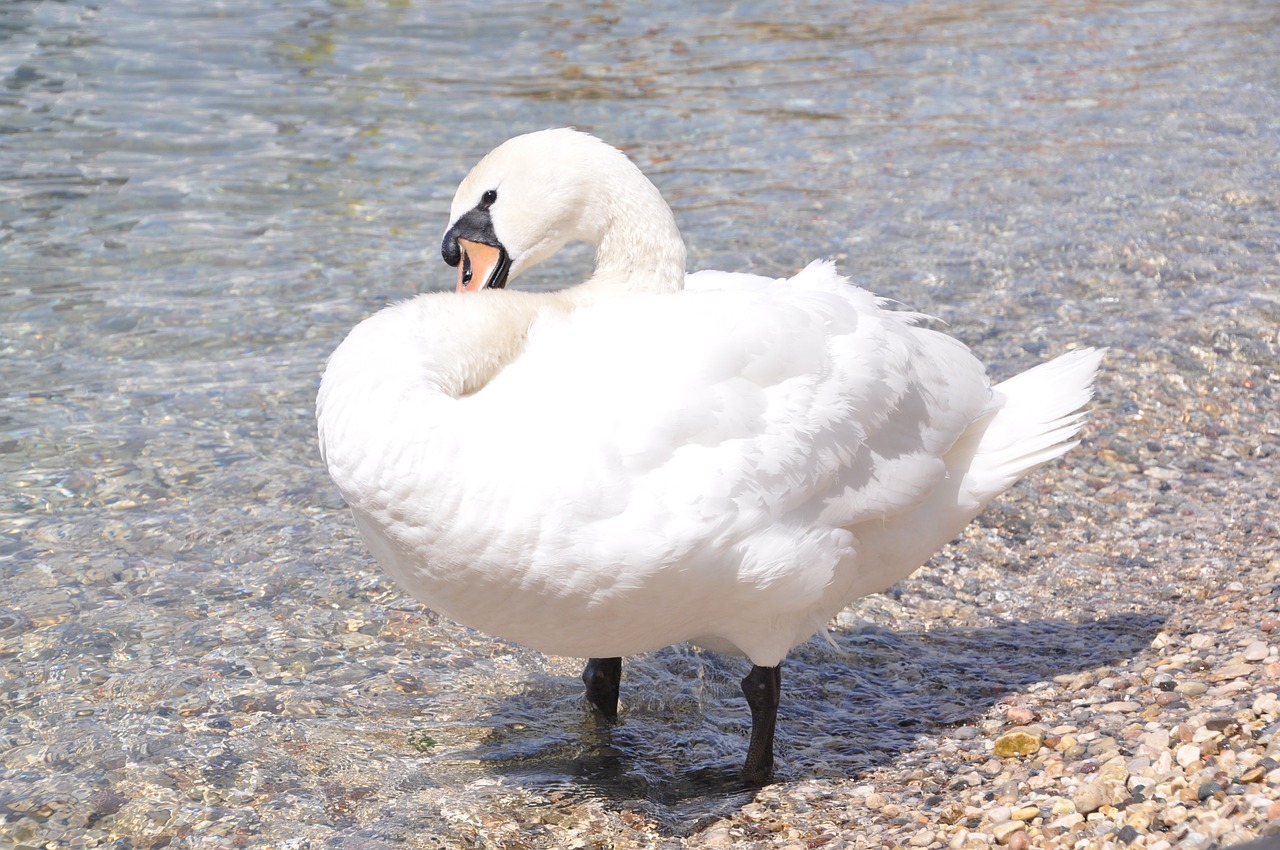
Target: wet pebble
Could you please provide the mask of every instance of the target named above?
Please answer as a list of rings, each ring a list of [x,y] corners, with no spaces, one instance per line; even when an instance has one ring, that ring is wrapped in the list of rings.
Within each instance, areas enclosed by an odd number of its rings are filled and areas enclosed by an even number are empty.
[[[1027,755],[1035,752],[1042,746],[1045,736],[1045,730],[1038,727],[1019,726],[1011,729],[998,737],[994,742],[993,753],[997,758],[1007,758]]]
[[[1244,660],[1248,662],[1257,662],[1262,661],[1268,658],[1270,654],[1270,648],[1268,644],[1262,641],[1254,641],[1247,646],[1243,653]]]
[[[991,833],[999,844],[1008,845],[1014,836],[1025,832],[1026,828],[1026,824],[1020,821],[1009,821],[992,826]]]
[[[1197,746],[1193,744],[1185,744],[1177,748],[1175,757],[1178,764],[1185,768],[1190,766],[1198,762],[1202,755],[1201,749]]]

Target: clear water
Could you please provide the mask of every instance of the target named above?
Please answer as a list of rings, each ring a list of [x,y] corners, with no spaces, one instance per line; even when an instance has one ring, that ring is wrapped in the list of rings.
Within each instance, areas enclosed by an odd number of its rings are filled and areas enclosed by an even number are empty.
[[[1271,2],[743,2],[694,8],[680,2],[573,4],[306,0],[177,4],[132,0],[105,3],[11,1],[0,8],[0,632],[7,756],[0,782],[72,783],[168,799],[180,776],[217,793],[174,816],[266,825],[269,810],[338,831],[387,836],[431,817],[445,836],[465,822],[579,794],[635,806],[679,832],[742,803],[731,776],[745,743],[738,663],[675,648],[626,665],[627,721],[612,735],[597,728],[578,700],[577,663],[542,657],[445,624],[401,595],[371,564],[316,456],[312,404],[323,360],[353,324],[385,303],[453,283],[437,252],[453,187],[474,161],[506,136],[547,126],[576,125],[625,148],[671,201],[690,247],[690,266],[788,274],[815,257],[836,257],[857,282],[942,318],[1002,376],[1076,340],[1129,352],[1160,350],[1178,323],[1209,316],[1219,343],[1263,363],[1276,341],[1237,330],[1240,315],[1277,314],[1280,7]],[[1050,619],[1012,626],[996,617],[895,635],[891,602],[861,612],[878,627],[837,629],[839,651],[811,643],[787,666],[781,777],[848,776],[887,762],[924,728],[974,720],[997,693],[1143,643],[1154,625],[1112,615],[1101,631]],[[580,250],[540,271],[534,285],[557,287],[579,278],[590,259]],[[1036,663],[1000,667],[1001,656],[1030,646],[1042,650]],[[957,589],[969,581],[955,564],[941,572]]]

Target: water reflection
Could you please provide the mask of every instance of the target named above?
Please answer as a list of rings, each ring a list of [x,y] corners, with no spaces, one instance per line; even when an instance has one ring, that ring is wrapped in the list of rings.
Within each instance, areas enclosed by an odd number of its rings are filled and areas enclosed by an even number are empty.
[[[577,678],[533,676],[520,691],[505,696],[472,694],[481,703],[466,739],[479,732],[480,740],[457,751],[447,747],[459,737],[451,724],[414,723],[444,745],[432,758],[438,776],[465,776],[476,764],[523,787],[599,797],[620,809],[641,812],[673,834],[686,834],[731,812],[752,795],[737,776],[750,720],[738,686],[746,663],[681,646],[624,663],[622,723],[611,728],[597,721],[582,700]],[[1152,615],[1126,615],[1081,624],[1051,620],[1003,623],[989,628],[935,629],[924,634],[871,627],[835,633],[835,647],[815,640],[797,649],[784,666],[784,694],[779,720],[777,780],[859,776],[887,766],[925,735],[945,735],[948,727],[981,721],[1000,697],[1066,673],[1076,673],[1144,649],[1164,623]]]
[[[690,265],[784,275],[824,255],[879,292],[942,317],[1003,376],[1075,341],[1114,346],[1117,377],[1159,364],[1098,402],[1098,423],[1150,412],[1105,434],[1109,451],[1159,440],[1196,457],[1220,450],[1231,476],[1274,425],[1265,389],[1275,361],[1275,293],[1274,93],[1280,80],[1275,4],[996,2],[785,4],[753,0],[715,8],[679,2],[585,4],[283,0],[184,4],[15,1],[0,4],[0,645],[4,793],[54,797],[66,786],[116,789],[149,807],[93,817],[176,838],[198,818],[264,831],[305,823],[323,841],[344,830],[464,835],[455,825],[579,795],[648,814],[674,834],[741,804],[733,779],[748,728],[736,663],[676,648],[626,665],[623,726],[601,730],[582,708],[577,664],[523,652],[441,622],[406,600],[373,568],[315,454],[312,400],[323,360],[352,325],[387,302],[452,283],[437,251],[453,187],[474,160],[514,132],[573,124],[625,147],[671,200],[690,246]],[[930,633],[890,617],[836,636],[847,657],[815,642],[788,664],[779,745],[782,780],[846,778],[896,762],[917,739],[975,719],[1001,695],[1053,675],[1140,652],[1156,623],[1122,618],[1140,592],[1120,585],[1089,599],[1102,624],[1077,626],[1036,613],[1005,624],[920,614]],[[1065,483],[1128,475],[1080,455],[1051,492],[1029,487],[992,525],[1032,521],[1018,558],[1038,556],[1036,598],[1070,597],[1085,580],[1051,570],[1071,561],[1070,536],[1102,510]],[[581,251],[526,282],[552,288],[579,279],[590,258]],[[1250,371],[1248,392],[1222,401],[1224,367]],[[438,743],[423,753],[405,742],[418,729]],[[959,551],[975,563],[985,559],[971,537]],[[208,785],[208,799],[179,795]]]

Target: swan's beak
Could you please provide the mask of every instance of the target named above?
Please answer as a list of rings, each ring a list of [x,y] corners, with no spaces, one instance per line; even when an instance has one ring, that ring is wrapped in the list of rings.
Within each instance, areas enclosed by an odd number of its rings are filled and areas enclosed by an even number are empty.
[[[457,244],[459,251],[457,292],[477,291],[487,288],[503,288],[506,283],[511,264],[505,249],[465,239],[457,238]]]
[[[474,291],[489,288],[499,289],[505,287],[511,268],[511,259],[494,231],[494,225],[488,208],[476,207],[459,218],[444,235],[441,249],[443,258],[448,265],[456,266],[459,271],[456,292]]]

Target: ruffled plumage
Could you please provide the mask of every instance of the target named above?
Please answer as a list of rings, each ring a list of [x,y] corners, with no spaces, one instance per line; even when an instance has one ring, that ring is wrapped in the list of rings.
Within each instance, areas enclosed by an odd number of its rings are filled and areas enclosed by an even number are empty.
[[[968,348],[849,283],[829,263],[816,262],[786,281],[717,271],[683,276],[683,249],[669,211],[643,175],[610,147],[573,131],[549,131],[510,141],[485,158],[459,189],[444,255],[460,265],[459,289],[493,287],[574,238],[598,243],[597,273],[581,287],[558,293],[485,291],[428,294],[386,309],[358,326],[332,356],[322,382],[317,411],[323,455],[376,559],[415,597],[461,623],[553,654],[601,658],[642,652],[685,641],[748,656],[757,667],[772,668],[854,598],[885,589],[914,570],[1016,479],[1071,448],[1102,352],[1082,348],[993,387]],[[467,246],[489,245],[497,271],[468,267]],[[753,741],[747,772],[758,775],[770,744]]]
[[[378,315],[371,346],[345,346],[334,355],[322,397],[322,424],[338,377],[350,371],[363,426],[343,430],[344,452],[325,451],[367,537],[408,543],[397,548],[374,544],[380,560],[413,595],[460,622],[553,654],[576,656],[625,655],[691,640],[771,666],[855,597],[891,586],[956,534],[983,505],[1025,472],[1069,447],[1081,396],[1032,404],[1032,419],[1007,428],[998,414],[1006,393],[992,390],[979,363],[953,338],[914,325],[914,314],[886,310],[875,297],[841,279],[830,264],[815,263],[788,281],[712,273],[692,275],[685,293],[636,296],[566,313],[556,308],[535,313],[521,354],[479,390],[458,398],[413,385],[439,300],[484,310],[489,300],[530,300],[509,292],[425,295]],[[1001,435],[992,451],[949,453],[976,424]],[[1086,351],[1067,361],[1086,382],[1098,357]],[[927,499],[951,475],[962,485],[940,505]],[[355,479],[376,469],[373,486]]]

